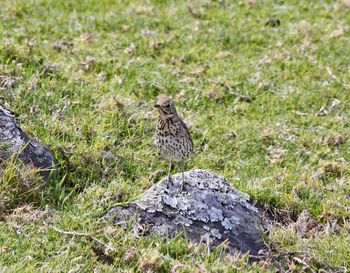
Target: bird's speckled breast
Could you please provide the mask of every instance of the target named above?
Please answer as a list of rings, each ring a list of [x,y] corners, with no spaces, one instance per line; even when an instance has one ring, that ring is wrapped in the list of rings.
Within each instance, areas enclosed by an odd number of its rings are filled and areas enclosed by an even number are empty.
[[[193,149],[193,144],[191,140],[183,136],[178,135],[180,123],[172,119],[168,119],[164,120],[160,119],[157,124],[155,139],[156,146],[162,156],[163,156],[170,161],[180,161],[187,158],[192,153]]]

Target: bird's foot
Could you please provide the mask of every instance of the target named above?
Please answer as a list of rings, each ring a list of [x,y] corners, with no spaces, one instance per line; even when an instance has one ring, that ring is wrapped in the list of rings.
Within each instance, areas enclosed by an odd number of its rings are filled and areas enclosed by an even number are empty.
[[[184,181],[182,181],[182,182],[178,184],[177,188],[178,188],[180,193],[183,191],[184,187]]]
[[[167,188],[170,189],[170,185],[174,186],[173,185],[173,181],[171,177],[172,176],[168,176],[168,181]]]

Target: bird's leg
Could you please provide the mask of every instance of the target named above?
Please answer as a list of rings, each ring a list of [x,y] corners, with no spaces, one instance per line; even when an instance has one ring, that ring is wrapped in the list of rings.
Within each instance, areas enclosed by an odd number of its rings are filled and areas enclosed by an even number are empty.
[[[182,191],[184,186],[185,181],[184,180],[184,167],[186,162],[184,161],[186,160],[182,160],[181,164],[182,170],[182,183],[180,187],[180,191]]]
[[[172,164],[171,160],[170,162],[168,176],[168,181],[171,182],[172,182],[171,177]]]

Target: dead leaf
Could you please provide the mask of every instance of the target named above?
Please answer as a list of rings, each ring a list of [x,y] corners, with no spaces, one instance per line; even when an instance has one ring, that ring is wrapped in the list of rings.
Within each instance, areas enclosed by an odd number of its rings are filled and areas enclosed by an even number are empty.
[[[198,77],[202,74],[206,72],[206,68],[204,67],[200,67],[195,70],[188,73],[193,76]]]
[[[183,102],[185,97],[185,90],[183,89],[179,92],[181,93],[176,94],[174,99],[172,100],[175,102]]]
[[[121,62],[119,62],[115,64],[115,68],[116,70],[120,70],[123,66]]]
[[[122,29],[125,31],[127,31],[132,27],[129,25],[124,25],[126,24],[122,25]]]
[[[270,152],[269,153],[268,158],[269,164],[276,164],[280,163],[283,159],[283,155],[285,154],[286,150],[276,146],[271,146],[266,149]]]
[[[101,73],[97,74],[97,77],[98,81],[103,82],[105,82],[107,79],[107,75],[106,77],[107,74],[103,72],[99,72]]]
[[[223,97],[224,96],[224,92],[222,88],[219,88],[215,85],[214,84],[211,88],[205,91],[204,90],[204,95],[209,99],[216,101],[217,101]]]
[[[49,205],[46,205],[44,210],[37,209],[35,208],[31,205],[24,205],[24,206],[16,208],[13,213],[8,218],[15,221],[19,222],[32,223],[36,223],[45,218],[49,218],[52,217],[51,209],[50,209]]]
[[[139,272],[159,272],[160,267],[161,266],[156,263],[147,261],[142,261],[138,269],[141,271]]]
[[[62,40],[63,41],[58,41],[53,43],[52,45],[53,49],[57,50],[61,50],[71,48],[73,45],[73,43],[68,41]]]
[[[106,14],[108,16],[106,17],[115,18],[116,16],[117,15],[113,12],[111,11]]]
[[[1,247],[0,246],[0,251],[1,253],[5,253],[8,252],[9,248],[5,246]]]
[[[343,136],[341,135],[334,136],[324,135],[322,138],[322,142],[328,146],[333,146],[335,147],[340,146],[340,145],[345,143],[345,140]]]
[[[125,113],[125,106],[122,102],[118,101],[113,95],[113,97],[109,97],[106,101],[105,99],[98,104],[96,108],[97,112],[113,112],[117,110],[122,111],[120,112]]]
[[[281,47],[283,44],[284,43],[280,40],[278,41],[277,41],[276,45],[277,47]]]
[[[251,7],[255,6],[256,4],[256,0],[246,0],[247,4]]]
[[[230,129],[226,131],[226,135],[231,138],[235,138],[239,136],[238,135],[237,132]]]
[[[148,14],[152,12],[153,11],[153,7],[150,5],[146,5],[148,6],[138,6],[135,11],[136,11],[137,14]]]
[[[265,26],[269,26],[273,27],[278,26],[282,23],[281,22],[279,18],[270,18],[266,20],[265,25]]]
[[[154,120],[155,118],[154,112],[155,111],[151,110],[146,112],[142,115],[142,120]]]
[[[152,51],[159,49],[164,45],[165,45],[165,42],[163,41],[157,41],[151,40],[149,44],[150,49],[154,50]]]
[[[324,169],[324,174],[328,176],[333,176],[340,177],[342,176],[342,172],[343,166],[340,164],[336,162],[323,162],[325,163],[321,163],[321,167],[322,165]]]
[[[302,42],[305,48],[309,48],[311,44],[311,41],[307,38],[306,38],[302,40]]]
[[[201,15],[198,13],[194,11],[193,6],[189,6],[191,5],[187,6],[187,8],[190,14],[195,18],[199,18]]]
[[[224,58],[229,56],[232,54],[228,51],[221,51],[217,53],[216,58]]]
[[[338,38],[344,35],[344,27],[340,25],[339,27],[338,25],[338,29],[334,31],[331,35],[333,37]]]
[[[87,56],[85,60],[85,62],[81,62],[80,65],[82,66],[87,70],[95,65],[96,61],[96,58],[89,56]]]
[[[83,33],[83,35],[82,33],[78,39],[77,38],[78,42],[87,42],[85,41],[90,42],[92,39],[92,35],[89,33]]]
[[[258,85],[258,89],[261,90],[268,90],[270,86],[269,85],[269,84],[263,81],[264,82],[260,82]]]
[[[289,227],[303,237],[308,237],[313,234],[318,233],[324,229],[323,225],[314,219],[310,213],[309,213],[305,208],[299,216],[296,222],[290,224]]]
[[[185,77],[179,80],[180,83],[187,83],[196,82],[197,80],[195,78],[191,77]]]
[[[271,130],[272,132],[271,128],[266,128],[263,133],[260,137],[263,141],[269,144],[272,144],[272,140],[271,135],[272,135]]]
[[[99,246],[100,247],[95,247],[93,246],[91,247],[95,254],[98,258],[101,261],[106,264],[110,264],[110,265],[114,263],[114,258],[112,256],[105,254],[105,252],[103,248]]]
[[[136,48],[134,44],[135,43],[131,43],[129,47],[125,48],[124,51],[126,54],[130,54],[134,52]]]
[[[129,249],[131,250],[127,250],[124,256],[123,261],[123,262],[128,263],[137,261],[138,257],[138,250],[136,249]]]
[[[143,272],[159,272],[162,265],[164,261],[163,259],[163,255],[157,250],[151,250],[149,251],[140,253],[139,264],[138,271]]]
[[[116,34],[111,34],[110,38],[111,36],[111,39],[116,40],[120,37]]]

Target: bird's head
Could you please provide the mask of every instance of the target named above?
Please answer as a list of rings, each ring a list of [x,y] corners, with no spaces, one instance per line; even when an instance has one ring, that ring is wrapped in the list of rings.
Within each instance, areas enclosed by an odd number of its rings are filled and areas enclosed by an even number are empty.
[[[157,104],[154,105],[155,108],[157,108],[160,114],[160,116],[166,118],[175,115],[177,115],[177,112],[175,107],[171,99],[163,97],[161,97],[160,99],[159,97]]]

